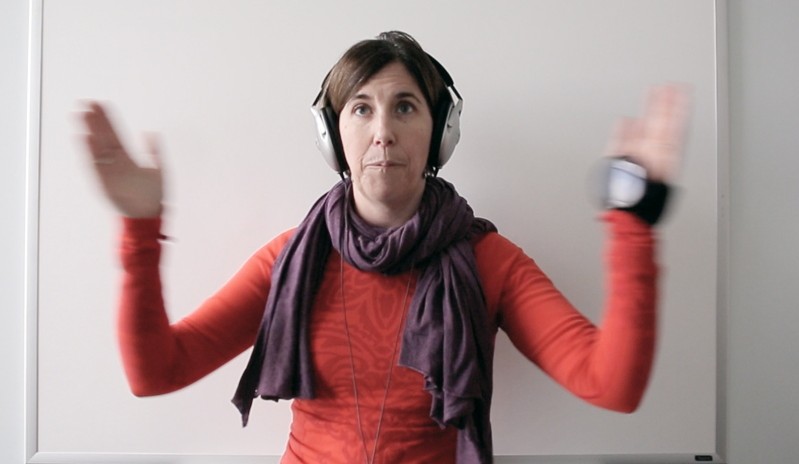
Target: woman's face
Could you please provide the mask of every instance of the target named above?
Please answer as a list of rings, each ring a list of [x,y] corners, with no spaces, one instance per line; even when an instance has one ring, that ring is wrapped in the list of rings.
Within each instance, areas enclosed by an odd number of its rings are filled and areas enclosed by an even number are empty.
[[[427,161],[433,125],[431,114],[423,94],[413,78],[401,63],[395,62],[386,66],[365,83],[345,105],[339,116],[339,127],[346,160],[349,166],[356,209],[362,217],[368,221],[376,214],[397,212],[402,217],[395,218],[402,222],[410,217],[407,213],[416,211],[424,189],[424,173]],[[377,225],[390,226],[398,225],[379,220],[371,222],[385,222]]]

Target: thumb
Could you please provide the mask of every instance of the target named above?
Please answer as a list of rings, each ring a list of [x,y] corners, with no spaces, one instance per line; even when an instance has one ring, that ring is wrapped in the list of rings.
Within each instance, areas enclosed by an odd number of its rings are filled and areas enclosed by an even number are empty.
[[[145,148],[150,158],[151,163],[156,169],[161,170],[163,165],[161,146],[161,140],[159,134],[152,132],[145,132],[143,135],[144,138]]]

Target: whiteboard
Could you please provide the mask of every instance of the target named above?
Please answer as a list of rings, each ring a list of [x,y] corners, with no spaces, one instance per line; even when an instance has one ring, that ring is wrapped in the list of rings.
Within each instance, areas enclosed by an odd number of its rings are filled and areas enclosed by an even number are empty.
[[[440,176],[454,183],[479,216],[486,217],[537,261],[558,286],[590,319],[599,320],[601,307],[603,229],[587,189],[588,172],[602,152],[616,117],[637,114],[648,86],[670,80],[691,84],[694,102],[685,162],[671,215],[659,229],[662,292],[658,349],[653,376],[641,408],[631,416],[604,411],[573,398],[518,354],[500,332],[497,343],[493,421],[497,462],[692,462],[698,453],[718,459],[718,365],[719,203],[724,193],[717,125],[717,5],[711,0],[514,1],[292,2],[197,0],[45,0],[34,3],[35,21],[41,21],[41,58],[39,132],[36,215],[38,219],[36,322],[29,335],[35,340],[32,432],[36,445],[31,462],[277,462],[285,446],[290,421],[288,403],[255,402],[251,424],[242,430],[237,410],[229,403],[248,353],[192,386],[162,397],[139,399],[128,393],[116,347],[114,318],[120,277],[116,251],[120,222],[103,199],[77,138],[78,125],[73,113],[87,97],[109,102],[128,146],[140,151],[143,131],[159,132],[164,142],[168,191],[164,231],[169,237],[162,264],[166,300],[172,320],[189,312],[226,281],[259,246],[301,220],[314,200],[338,180],[316,151],[309,107],[327,71],[349,45],[388,29],[406,30],[447,67],[465,101],[460,145]]]

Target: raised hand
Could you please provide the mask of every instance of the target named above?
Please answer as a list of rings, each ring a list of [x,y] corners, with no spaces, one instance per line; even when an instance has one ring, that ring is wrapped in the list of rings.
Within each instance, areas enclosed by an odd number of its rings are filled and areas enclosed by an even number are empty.
[[[154,136],[147,137],[147,149],[153,160],[153,167],[140,166],[132,159],[120,140],[103,106],[97,102],[89,102],[81,115],[86,131],[83,138],[104,192],[119,213],[125,216],[138,218],[158,216],[162,211],[163,189],[163,177],[158,148]]]
[[[673,84],[654,86],[649,93],[643,114],[637,119],[626,118],[619,121],[610,142],[607,154],[611,156],[626,156],[646,168],[650,180],[666,183],[673,183],[679,170],[684,139],[685,128],[688,116],[688,95],[685,87]]]

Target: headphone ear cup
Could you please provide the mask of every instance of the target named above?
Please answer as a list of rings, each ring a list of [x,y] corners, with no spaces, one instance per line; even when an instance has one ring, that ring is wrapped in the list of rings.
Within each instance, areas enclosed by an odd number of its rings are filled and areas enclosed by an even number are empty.
[[[329,106],[322,107],[312,106],[311,111],[313,115],[316,126],[316,145],[323,157],[330,167],[340,174],[348,169],[346,161],[343,155],[343,150],[339,132],[338,131],[338,119],[336,114]]]
[[[462,99],[455,103],[449,98],[445,104],[441,104],[437,112],[431,144],[430,158],[428,162],[429,166],[434,172],[445,165],[449,160],[453,153],[460,139],[460,116],[462,109]]]
[[[323,110],[330,135],[332,144],[333,155],[336,161],[336,167],[333,168],[340,174],[349,170],[345,157],[338,124],[338,116],[334,110],[328,106],[324,106]]]

